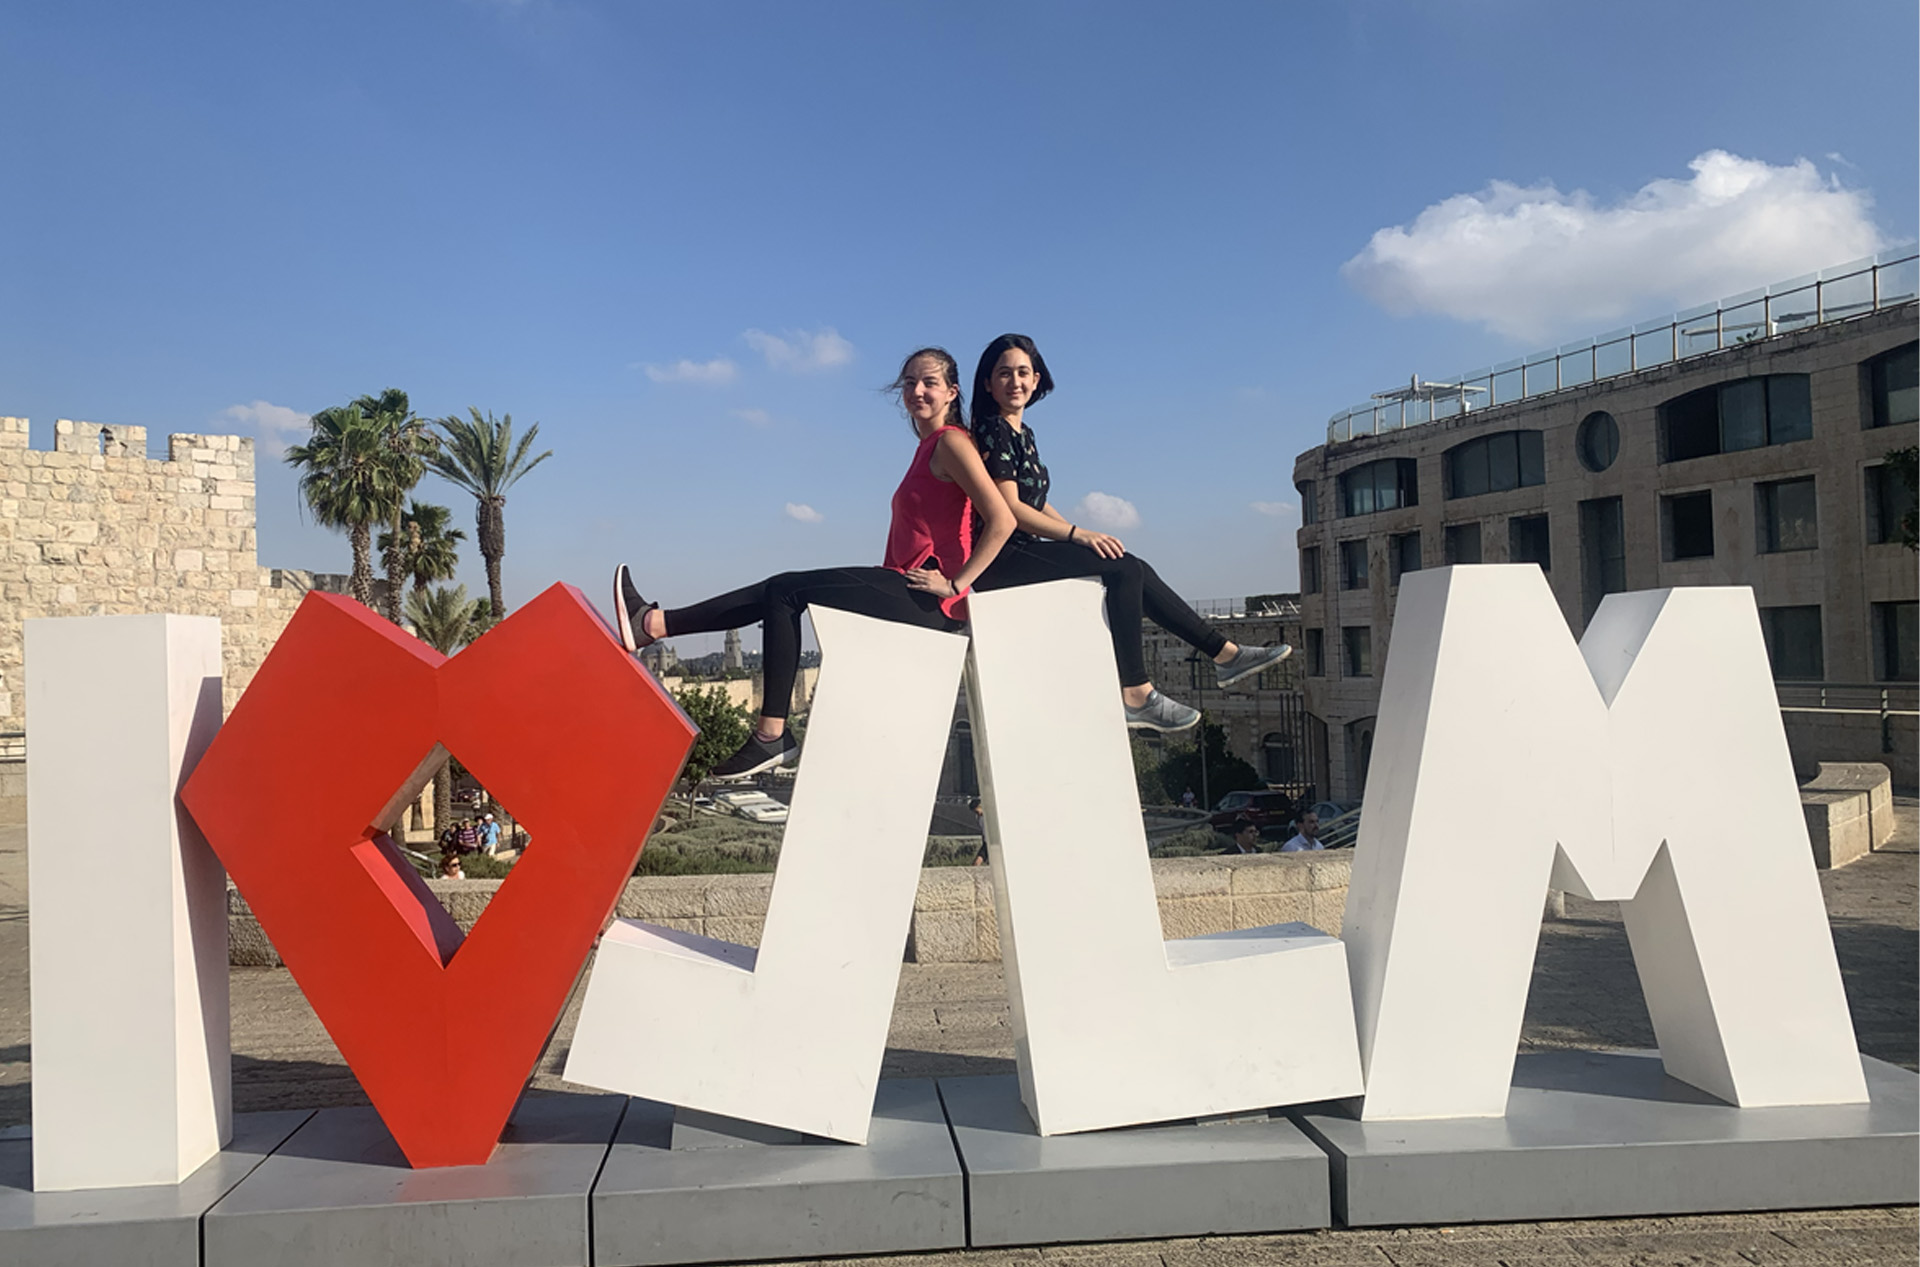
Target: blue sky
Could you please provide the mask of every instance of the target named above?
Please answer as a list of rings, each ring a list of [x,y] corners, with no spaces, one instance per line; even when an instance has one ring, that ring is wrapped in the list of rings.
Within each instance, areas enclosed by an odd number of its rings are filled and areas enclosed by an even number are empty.
[[[29,416],[43,448],[57,416],[175,431],[251,431],[274,451],[311,411],[396,385],[430,416],[477,407],[539,424],[553,455],[509,500],[508,600],[566,579],[598,599],[618,559],[671,604],[788,568],[878,561],[889,494],[911,450],[905,422],[879,390],[915,345],[946,344],[969,374],[980,346],[1008,328],[1037,338],[1060,389],[1031,413],[1062,508],[1108,522],[1188,596],[1213,598],[1294,586],[1292,458],[1322,439],[1327,415],[1409,376],[1452,374],[1854,257],[1916,236],[1916,11],[1911,2],[1743,5],[1463,3],[1314,5],[422,2],[406,4],[14,4],[1,26],[0,413]],[[261,454],[261,562],[344,572],[346,539],[301,522],[290,472]],[[429,480],[422,494],[471,513],[454,491]],[[484,586],[476,553],[461,579]]]

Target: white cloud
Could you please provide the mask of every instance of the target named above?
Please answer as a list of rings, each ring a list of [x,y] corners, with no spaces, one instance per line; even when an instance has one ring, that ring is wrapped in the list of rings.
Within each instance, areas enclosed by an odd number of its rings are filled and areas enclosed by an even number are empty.
[[[1534,340],[1601,332],[1604,327],[1659,316],[1661,308],[1689,307],[1869,254],[1885,245],[1870,216],[1871,196],[1827,179],[1805,158],[1780,167],[1713,149],[1692,160],[1690,179],[1659,178],[1613,204],[1602,204],[1583,189],[1564,195],[1550,183],[1524,187],[1496,180],[1480,193],[1455,195],[1424,209],[1411,224],[1382,229],[1340,271],[1361,291],[1393,313],[1431,312],[1478,323],[1512,338]]]
[[[698,362],[682,359],[667,365],[644,363],[640,365],[650,380],[657,383],[670,383],[679,382],[712,385],[724,384],[733,380],[737,373],[736,363],[724,357],[718,357],[705,362]]]
[[[785,514],[793,520],[804,523],[818,523],[823,521],[826,516],[809,505],[789,502],[785,506]]]
[[[1131,502],[1117,496],[1095,491],[1085,495],[1074,509],[1074,517],[1104,532],[1115,532],[1132,529],[1139,526],[1141,518],[1137,509]]]
[[[731,411],[732,416],[756,428],[768,428],[774,424],[774,419],[766,410],[757,408],[746,408]]]
[[[757,329],[748,329],[742,336],[750,347],[762,355],[771,369],[810,372],[839,367],[852,361],[856,349],[830,326],[816,331],[788,331],[778,337]]]
[[[1294,513],[1298,509],[1294,503],[1284,502],[1255,501],[1250,504],[1250,508],[1257,513],[1266,516],[1276,517]]]
[[[266,452],[277,456],[289,443],[306,439],[311,431],[311,415],[262,400],[255,400],[249,404],[230,406],[220,416],[229,423],[251,426]]]

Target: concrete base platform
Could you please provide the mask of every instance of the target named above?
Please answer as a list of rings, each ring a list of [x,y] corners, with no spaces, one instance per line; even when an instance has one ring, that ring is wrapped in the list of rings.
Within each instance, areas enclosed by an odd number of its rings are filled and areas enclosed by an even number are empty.
[[[528,1097],[518,1106],[492,1159],[486,1165],[412,1170],[372,1108],[321,1109],[205,1216],[204,1267],[340,1267],[392,1263],[421,1267],[505,1267],[530,1264],[583,1267],[591,1261],[587,1199],[625,1109],[624,1097],[602,1095]]]
[[[1330,1216],[1327,1156],[1290,1121],[1259,1116],[1198,1125],[1189,1123],[1040,1137],[1021,1101],[1015,1076],[941,1078],[939,1088],[968,1179],[970,1245],[981,1247],[1262,1232],[1328,1227]]]
[[[593,1206],[595,1262],[605,1267],[889,1253],[964,1247],[966,1226],[965,1182],[932,1081],[914,1079],[880,1081],[867,1146],[767,1136],[703,1114],[676,1131],[673,1107],[634,1098],[594,1191]]]
[[[1920,1077],[1896,1066],[1863,1057],[1872,1102],[1858,1105],[1739,1109],[1666,1076],[1656,1053],[1555,1051],[1520,1055],[1505,1118],[1362,1122],[1343,1111],[1300,1111],[1293,1116],[1331,1155],[1334,1216],[1348,1226],[1466,1223],[1909,1204],[1920,1190]]]
[[[232,1143],[180,1184],[40,1193],[32,1191],[32,1142],[25,1130],[10,1131],[0,1141],[0,1262],[13,1267],[93,1267],[99,1263],[125,1267],[199,1267],[201,1216],[252,1172],[312,1115],[306,1110],[235,1115]]]

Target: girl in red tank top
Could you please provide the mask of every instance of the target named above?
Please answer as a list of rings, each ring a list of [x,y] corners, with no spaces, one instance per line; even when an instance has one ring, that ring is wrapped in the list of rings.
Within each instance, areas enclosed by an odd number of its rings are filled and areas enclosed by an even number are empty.
[[[764,701],[756,730],[741,749],[711,771],[715,778],[743,777],[795,761],[799,747],[785,729],[800,653],[800,613],[815,604],[897,622],[953,632],[962,628],[967,591],[1014,531],[1014,516],[993,485],[966,429],[956,363],[944,350],[929,347],[909,355],[894,383],[920,444],[892,500],[892,520],[882,566],[835,568],[785,573],[689,607],[665,610],[641,597],[623,563],[615,572],[615,618],[623,643],[632,652],[662,637],[739,628],[758,622],[763,626]]]

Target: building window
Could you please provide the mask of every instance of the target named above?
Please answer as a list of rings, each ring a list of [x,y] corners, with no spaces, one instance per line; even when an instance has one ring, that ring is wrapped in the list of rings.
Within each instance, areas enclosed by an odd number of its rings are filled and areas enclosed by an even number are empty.
[[[1664,556],[1668,561],[1713,557],[1715,551],[1711,490],[1703,490],[1698,492],[1662,497]]]
[[[1761,621],[1775,680],[1819,680],[1824,678],[1820,607],[1814,606],[1773,607],[1760,609]]]
[[[1891,464],[1883,464],[1866,468],[1866,519],[1870,544],[1898,543],[1904,540],[1902,529],[1903,521],[1914,513],[1916,505],[1915,491]]]
[[[1421,570],[1421,534],[1417,531],[1389,537],[1390,584],[1397,586],[1403,573]]]
[[[1310,525],[1318,522],[1316,493],[1317,489],[1315,481],[1311,480],[1297,481],[1295,487],[1300,499],[1302,525]]]
[[[1659,411],[1665,442],[1664,460],[1670,462],[1808,439],[1812,435],[1809,378],[1804,373],[1753,377],[1693,391],[1664,403]]]
[[[1453,499],[1540,485],[1545,482],[1542,433],[1535,429],[1492,434],[1464,442],[1443,453],[1445,498]]]
[[[1300,576],[1301,590],[1303,594],[1316,594],[1321,592],[1322,584],[1320,546],[1302,548],[1300,558]]]
[[[1338,481],[1342,517],[1350,517],[1417,505],[1417,468],[1414,459],[1381,459],[1349,470],[1341,474]]]
[[[1871,402],[1868,425],[1875,428],[1896,425],[1911,425],[1920,421],[1920,343],[1910,343],[1872,359],[1867,364]]]
[[[1537,563],[1543,571],[1550,571],[1551,564],[1548,519],[1545,515],[1509,518],[1509,559],[1515,563]]]
[[[1480,523],[1448,525],[1444,532],[1445,559],[1449,565],[1462,564],[1478,564],[1482,558]]]
[[[1306,646],[1307,674],[1311,677],[1325,677],[1325,663],[1324,630],[1317,628],[1309,628],[1304,633]]]
[[[1583,591],[1585,618],[1590,621],[1606,594],[1626,591],[1623,502],[1620,496],[1580,502],[1580,515]]]
[[[1345,675],[1349,677],[1368,677],[1372,675],[1370,632],[1370,626],[1348,626],[1342,628],[1345,658]]]
[[[1876,679],[1883,681],[1920,681],[1920,603],[1906,601],[1871,604]]]
[[[1818,544],[1814,477],[1808,477],[1755,484],[1758,549],[1762,554],[1816,549]]]
[[[1368,542],[1365,538],[1339,542],[1342,590],[1366,589],[1369,583],[1368,560]]]
[[[1619,449],[1619,433],[1617,423],[1611,414],[1605,411],[1594,411],[1581,422],[1577,435],[1576,446],[1580,460],[1587,470],[1597,473],[1607,470],[1616,459]]]

